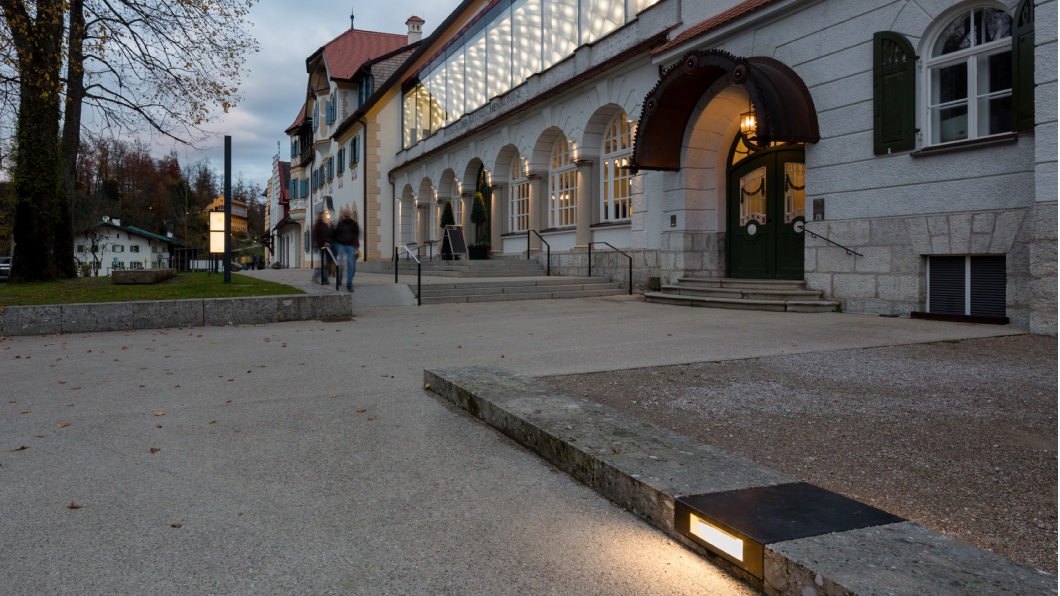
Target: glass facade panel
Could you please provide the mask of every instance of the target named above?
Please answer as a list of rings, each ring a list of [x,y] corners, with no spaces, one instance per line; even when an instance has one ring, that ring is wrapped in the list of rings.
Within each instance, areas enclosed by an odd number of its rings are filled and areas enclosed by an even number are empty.
[[[629,18],[631,19],[635,17],[638,13],[655,4],[659,1],[657,0],[629,0],[629,12],[630,10]]]
[[[486,65],[486,37],[485,32],[481,32],[466,46],[465,80],[465,114],[473,112],[486,103],[486,78],[487,74]]]
[[[588,43],[600,38],[621,26],[625,23],[625,8],[626,0],[581,0],[582,32],[581,43]]]
[[[512,85],[512,23],[510,11],[506,11],[487,27],[488,53],[488,97],[498,97],[511,89]]]
[[[530,75],[541,71],[542,29],[542,13],[541,0],[516,0],[512,5],[513,35],[513,63],[512,68],[513,86],[517,86],[528,79]]]
[[[550,34],[545,38],[544,62],[543,67],[548,68],[563,60],[572,54],[579,44],[579,0],[545,0],[548,27],[546,31]]]
[[[468,32],[455,41],[455,46],[446,50],[449,56],[446,60],[435,59],[432,67],[418,74],[426,89],[415,88],[407,93],[416,96],[412,102],[405,100],[403,147],[409,147],[443,127],[484,106],[491,98],[503,95],[535,73],[539,73],[572,55],[579,45],[598,39],[623,25],[659,0],[500,0],[498,5],[489,9],[500,13],[486,26],[473,24]]]
[[[449,58],[446,69],[447,75],[447,94],[446,98],[447,124],[454,122],[463,115],[465,105],[464,82],[464,72],[465,56],[464,49],[460,50]]]

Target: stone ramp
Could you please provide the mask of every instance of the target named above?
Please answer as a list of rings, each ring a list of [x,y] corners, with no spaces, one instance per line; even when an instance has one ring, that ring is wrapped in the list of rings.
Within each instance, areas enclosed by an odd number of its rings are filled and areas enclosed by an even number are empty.
[[[748,571],[746,566],[708,550],[675,527],[675,508],[692,496],[709,497],[735,491],[752,491],[768,487],[782,488],[802,484],[796,478],[691,439],[605,406],[555,389],[541,381],[488,366],[423,371],[426,387],[514,440],[609,499],[636,514],[677,541],[770,594],[984,594],[988,593],[1057,594],[1057,577],[1034,570],[995,554],[899,518],[884,523],[764,543],[760,576]],[[757,512],[751,507],[740,514],[753,519]]]

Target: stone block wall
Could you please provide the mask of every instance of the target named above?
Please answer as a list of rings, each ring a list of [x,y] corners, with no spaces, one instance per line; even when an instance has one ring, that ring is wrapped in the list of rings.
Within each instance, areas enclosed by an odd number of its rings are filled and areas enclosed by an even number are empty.
[[[806,235],[806,279],[808,288],[823,291],[825,299],[840,300],[846,312],[908,315],[911,311],[924,311],[926,296],[926,256],[1005,254],[1007,275],[1007,313],[1012,323],[1026,325],[1030,323],[1032,309],[1032,288],[1036,287],[1031,267],[1032,247],[1039,245],[1034,239],[1034,228],[1037,218],[1030,209],[1017,209],[855,220],[807,222],[807,229],[861,254],[856,255],[821,238]],[[1053,205],[1053,265],[1055,269],[1056,211]],[[1052,300],[1055,321],[1056,290],[1054,277]]]

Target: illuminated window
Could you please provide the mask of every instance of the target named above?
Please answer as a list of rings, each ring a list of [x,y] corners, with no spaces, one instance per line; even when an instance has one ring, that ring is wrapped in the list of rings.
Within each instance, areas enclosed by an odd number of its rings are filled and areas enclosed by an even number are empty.
[[[630,199],[633,176],[629,168],[629,164],[633,149],[633,136],[634,124],[630,122],[624,112],[619,112],[607,126],[602,153],[601,176],[601,220],[607,222],[629,220],[631,207]]]
[[[513,159],[508,189],[509,195],[508,199],[509,205],[508,211],[509,215],[509,232],[523,232],[529,230],[529,207],[530,183],[523,160],[516,155]]]
[[[572,155],[573,144],[562,137],[557,140],[552,149],[549,174],[550,201],[549,210],[549,227],[555,228],[572,226],[576,225],[577,181],[576,165]]]

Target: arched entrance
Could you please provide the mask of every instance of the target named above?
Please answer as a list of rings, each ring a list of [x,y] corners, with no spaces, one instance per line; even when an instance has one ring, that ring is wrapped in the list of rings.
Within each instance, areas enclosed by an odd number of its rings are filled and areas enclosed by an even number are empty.
[[[804,279],[805,180],[804,147],[799,143],[775,143],[765,147],[758,145],[741,133],[736,138],[730,151],[727,185],[728,203],[727,207],[728,275],[734,278],[763,279]]]

